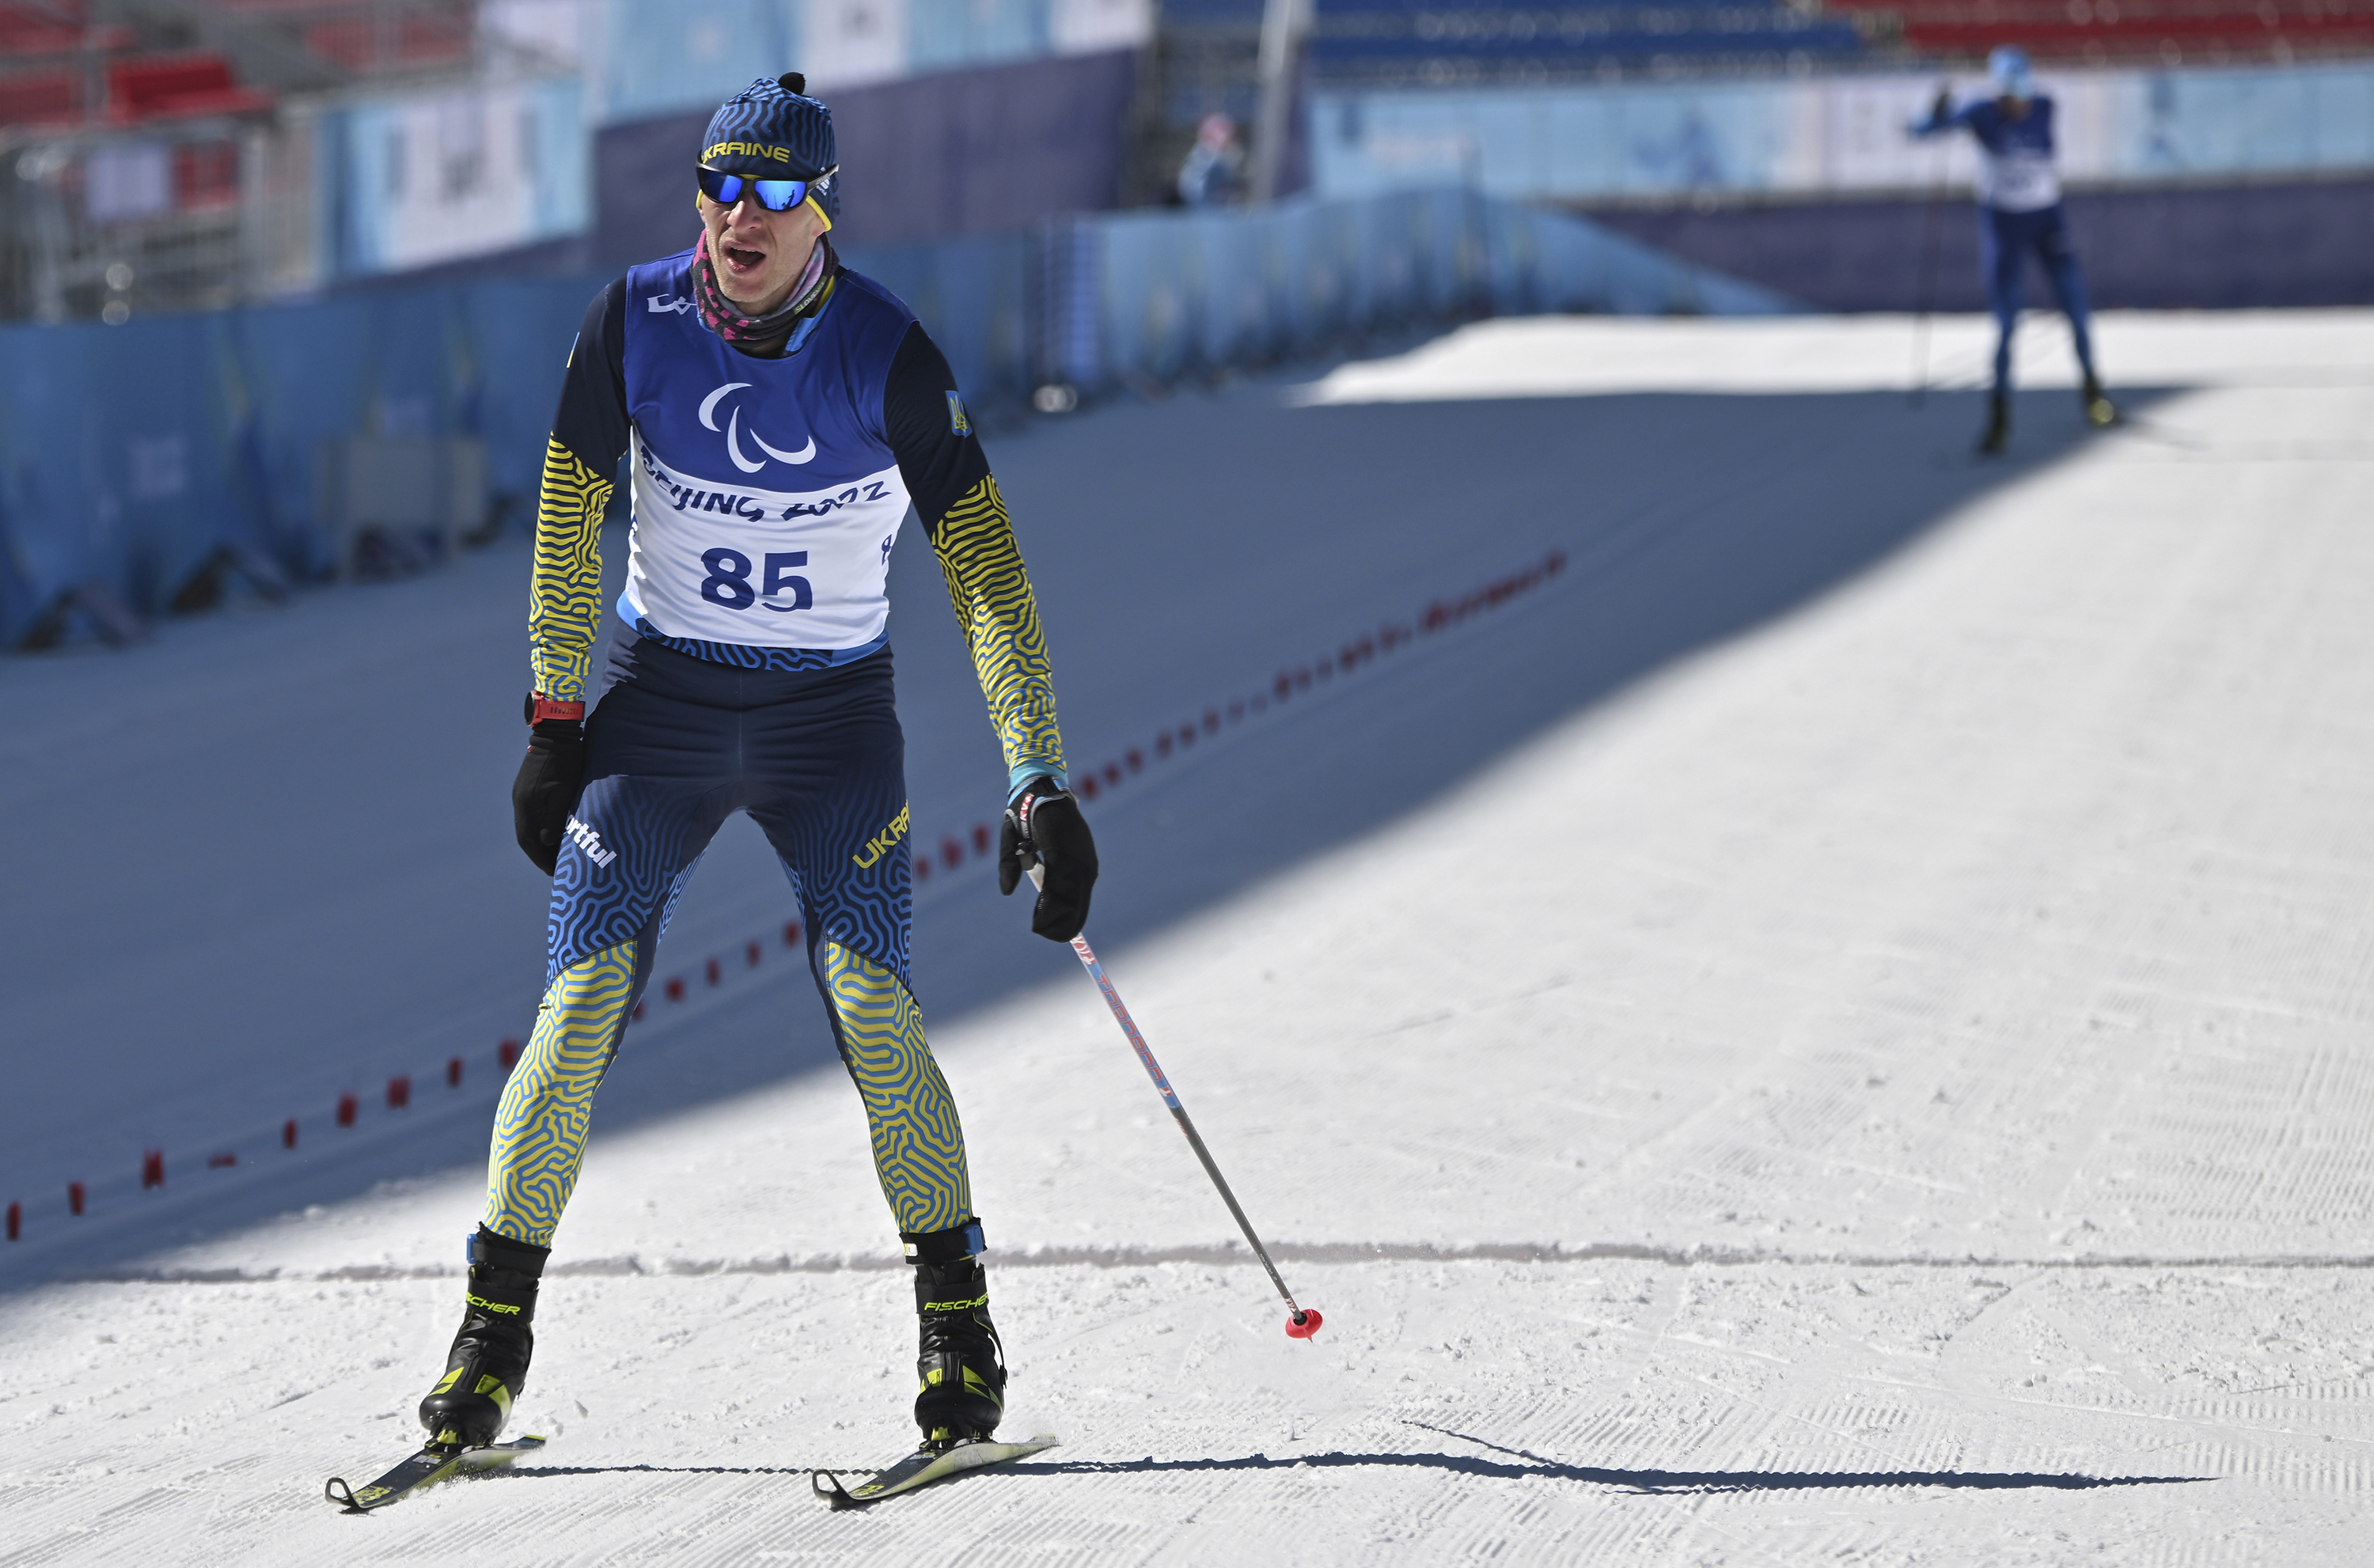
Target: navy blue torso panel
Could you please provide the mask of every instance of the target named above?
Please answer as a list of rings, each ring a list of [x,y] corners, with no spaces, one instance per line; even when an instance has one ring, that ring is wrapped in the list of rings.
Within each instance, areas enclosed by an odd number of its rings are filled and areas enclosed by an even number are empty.
[[[631,441],[633,525],[629,568],[618,611],[637,629],[685,645],[861,653],[881,644],[887,621],[886,568],[910,499],[883,427],[883,389],[900,341],[915,318],[903,302],[871,280],[843,268],[824,308],[795,333],[782,358],[744,356],[702,325],[693,300],[689,251],[629,271],[624,365]]]

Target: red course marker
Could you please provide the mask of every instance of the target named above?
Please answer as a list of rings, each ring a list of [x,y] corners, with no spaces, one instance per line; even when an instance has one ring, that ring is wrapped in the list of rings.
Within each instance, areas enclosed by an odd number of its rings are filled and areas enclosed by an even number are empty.
[[[6,1212],[6,1236],[8,1241],[14,1242],[19,1239],[21,1229],[21,1205],[18,1202],[12,1201],[8,1206]]]
[[[1416,628],[1391,620],[1341,646],[1333,656],[1276,672],[1267,692],[1228,701],[1225,722],[1233,724],[1285,700],[1339,672],[1346,673],[1476,613],[1498,607],[1562,572],[1569,563],[1563,550],[1554,548],[1536,565],[1505,576],[1452,601],[1434,600],[1426,604]],[[1151,745],[1157,760],[1193,745],[1199,735],[1217,735],[1224,722],[1221,708],[1212,706],[1190,721],[1158,732]],[[1075,784],[1078,794],[1090,802],[1146,765],[1144,752],[1132,746],[1120,761],[1086,772]],[[936,857],[928,850],[913,854],[911,866],[918,883],[931,876],[935,858],[952,872],[962,865],[967,845],[955,835],[943,835]],[[163,1151],[148,1150],[142,1158],[143,1188],[164,1186]],[[1322,1319],[1316,1310],[1303,1309],[1288,1321],[1289,1336],[1307,1339],[1317,1331]],[[386,1096],[390,1108],[407,1107],[411,1079],[401,1074],[387,1081]],[[348,1091],[338,1097],[335,1120],[339,1127],[355,1127],[358,1109],[357,1095]],[[974,855],[988,856],[993,837],[988,823],[975,823],[967,836]],[[499,1041],[498,1058],[507,1074],[515,1068],[523,1047],[515,1038]],[[782,927],[784,946],[800,947],[804,934],[801,921],[793,918]],[[68,1183],[69,1212],[79,1217],[85,1211],[84,1183]],[[454,1056],[445,1064],[448,1087],[459,1088],[464,1076],[464,1059]],[[688,982],[677,976],[665,981],[664,991],[671,1002],[684,1000]],[[298,1120],[292,1117],[282,1126],[282,1146],[292,1151],[298,1146]],[[10,1203],[7,1217],[8,1239],[18,1239],[21,1223],[21,1205]],[[722,962],[712,956],[704,963],[707,981],[712,987],[722,982]],[[746,963],[755,968],[762,959],[763,944],[754,940],[745,944]],[[236,1165],[236,1153],[226,1150],[208,1156],[209,1168]],[[646,1004],[639,999],[631,1016],[641,1022]]]

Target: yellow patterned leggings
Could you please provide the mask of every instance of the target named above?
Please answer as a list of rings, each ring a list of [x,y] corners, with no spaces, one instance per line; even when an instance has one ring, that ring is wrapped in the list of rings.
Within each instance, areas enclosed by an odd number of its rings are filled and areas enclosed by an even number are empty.
[[[578,1177],[595,1090],[613,1059],[636,993],[637,942],[629,940],[578,961],[555,977],[540,1006],[535,1029],[500,1098],[491,1143],[485,1224],[500,1235],[548,1247]],[[864,1103],[878,1179],[901,1232],[930,1232],[952,1227],[973,1215],[962,1132],[952,1097],[930,1050],[914,1000],[895,975],[863,955],[829,942],[818,942],[814,962],[841,1056]]]

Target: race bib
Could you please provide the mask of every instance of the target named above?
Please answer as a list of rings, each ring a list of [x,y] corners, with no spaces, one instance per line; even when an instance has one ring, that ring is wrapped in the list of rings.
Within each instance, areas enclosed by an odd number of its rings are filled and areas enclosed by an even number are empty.
[[[1987,205],[2006,212],[2034,211],[2049,206],[2062,199],[2057,176],[2050,153],[2025,147],[1986,156],[1982,162],[1984,190],[1979,195]]]
[[[911,500],[895,463],[873,474],[827,489],[793,490],[727,485],[678,473],[661,461],[637,429],[633,448],[633,526],[625,600],[628,607],[663,636],[762,647],[829,649],[861,647],[879,638],[887,623],[886,568]],[[798,472],[786,462],[766,464],[769,478]]]

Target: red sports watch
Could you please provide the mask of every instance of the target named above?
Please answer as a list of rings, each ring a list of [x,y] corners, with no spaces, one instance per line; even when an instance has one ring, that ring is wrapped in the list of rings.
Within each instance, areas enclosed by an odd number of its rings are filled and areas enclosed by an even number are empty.
[[[562,720],[582,723],[584,716],[584,704],[581,701],[566,701],[550,698],[540,693],[531,693],[526,703],[526,721],[531,727],[546,720]]]

